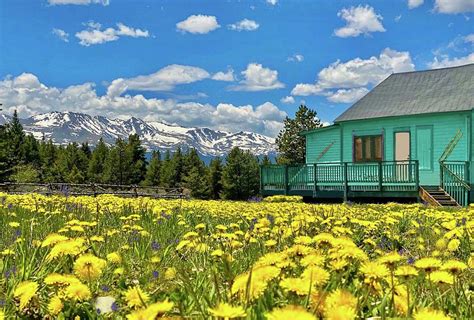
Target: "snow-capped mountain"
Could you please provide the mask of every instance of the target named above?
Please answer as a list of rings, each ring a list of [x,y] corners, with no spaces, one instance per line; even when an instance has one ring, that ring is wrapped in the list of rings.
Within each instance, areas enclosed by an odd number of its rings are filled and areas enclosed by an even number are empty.
[[[117,138],[127,139],[130,134],[138,134],[144,146],[150,150],[174,150],[179,146],[183,148],[195,148],[201,155],[210,156],[224,155],[236,146],[258,155],[275,152],[274,139],[260,134],[248,132],[241,132],[233,133],[205,128],[189,128],[158,122],[146,122],[140,119],[133,117],[127,120],[111,119],[101,116],[91,116],[83,113],[65,112],[51,112],[33,116],[25,119],[20,119],[25,131],[32,134],[38,139],[44,137],[58,144],[66,144],[70,142],[88,142],[93,146],[102,137],[106,143],[113,144]],[[8,121],[9,117],[0,117],[0,124]]]

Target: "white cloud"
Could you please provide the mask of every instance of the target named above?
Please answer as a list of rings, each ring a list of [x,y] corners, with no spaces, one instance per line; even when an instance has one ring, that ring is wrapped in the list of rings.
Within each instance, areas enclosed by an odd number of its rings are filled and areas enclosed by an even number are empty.
[[[345,8],[338,12],[338,16],[346,21],[346,26],[335,30],[335,35],[342,38],[351,37],[356,37],[362,34],[367,35],[373,32],[384,32],[386,31],[382,24],[381,19],[382,21],[383,17],[375,12],[374,8],[367,5],[365,6],[360,5],[356,7]]]
[[[147,30],[135,29],[127,26],[122,23],[118,23],[116,29],[112,28],[101,30],[102,24],[91,21],[86,24],[88,28],[84,30],[78,32],[74,35],[81,41],[79,43],[84,46],[94,45],[117,40],[122,36],[126,36],[135,38],[142,37],[149,37],[149,33]]]
[[[302,62],[304,60],[304,56],[300,54],[294,54],[286,59],[288,60],[286,61],[295,62]]]
[[[278,2],[278,0],[266,0],[267,3],[272,5],[276,5]]]
[[[241,31],[254,31],[258,29],[260,25],[256,22],[257,21],[247,19],[243,19],[243,20],[237,22],[233,24],[229,24],[228,27],[230,30]]]
[[[206,34],[220,27],[215,16],[201,15],[191,15],[186,19],[176,24],[178,31],[184,32],[188,32],[194,34]]]
[[[286,96],[282,98],[279,100],[283,103],[288,104],[294,104],[295,102],[295,101],[294,97],[290,96]]]
[[[127,79],[119,78],[112,81],[107,90],[107,94],[110,96],[118,96],[128,90],[151,91],[168,91],[173,89],[177,85],[182,84],[186,84],[202,80],[210,77],[210,74],[205,70],[198,67],[172,64],[165,67],[152,74],[139,76]]]
[[[402,14],[398,15],[394,18],[394,21],[398,23],[401,19],[402,18]]]
[[[52,111],[71,111],[82,112],[94,115],[102,115],[110,117],[125,118],[132,116],[139,117],[149,121],[164,121],[190,127],[199,126],[206,126],[215,129],[231,131],[250,131],[268,135],[275,136],[282,127],[282,122],[287,114],[271,103],[267,102],[255,107],[251,105],[236,106],[231,104],[221,103],[216,106],[194,102],[179,103],[172,99],[166,99],[146,98],[142,95],[127,95],[123,96],[97,95],[94,83],[87,83],[70,86],[66,88],[49,87],[41,83],[35,75],[28,73],[24,73],[14,78],[8,77],[0,81],[0,98],[7,112],[12,112],[17,109],[21,117],[29,116],[34,114]]]
[[[440,13],[451,14],[455,14],[469,12],[474,12],[474,1],[472,0],[435,0],[435,10]]]
[[[235,81],[234,73],[234,69],[230,69],[226,72],[222,72],[222,71],[215,73],[212,77],[213,80],[221,81],[225,81],[230,82]]]
[[[424,3],[424,0],[408,0],[408,5],[409,9],[412,9],[416,8],[420,6]]]
[[[51,5],[80,5],[99,4],[103,4],[101,5],[106,6],[109,4],[109,0],[48,0],[48,3]]]
[[[293,89],[291,93],[298,96],[318,95],[327,96],[335,101],[349,100],[350,96],[354,97],[361,94],[363,89],[367,90],[366,86],[372,86],[377,84],[383,80],[392,73],[410,71],[414,70],[414,65],[408,52],[401,52],[387,48],[381,52],[379,56],[373,56],[367,59],[356,58],[346,62],[342,62],[338,60],[319,72],[316,83],[312,84],[304,83],[297,84]],[[327,90],[332,89],[354,89],[351,91],[347,90],[337,91],[334,93]]]
[[[450,58],[446,56],[445,56],[441,58],[435,57],[433,61],[428,64],[429,67],[433,69],[449,67],[459,66],[467,64],[474,63],[474,53],[472,53],[468,55],[463,57],[455,58]]]
[[[63,30],[62,29],[54,28],[52,29],[52,33],[60,39],[65,42],[69,42],[69,34]]]
[[[464,37],[464,40],[467,44],[468,43],[474,44],[474,33],[470,34]]]
[[[340,89],[335,92],[328,95],[327,99],[332,102],[337,103],[351,103],[355,102],[367,94],[370,91],[366,88],[362,87],[363,88],[344,89]]]
[[[239,85],[230,87],[229,89],[235,91],[259,91],[270,90],[282,88],[286,86],[278,80],[278,71],[263,67],[262,64],[255,63],[251,63],[247,65],[247,69],[241,72],[245,79],[241,81]]]

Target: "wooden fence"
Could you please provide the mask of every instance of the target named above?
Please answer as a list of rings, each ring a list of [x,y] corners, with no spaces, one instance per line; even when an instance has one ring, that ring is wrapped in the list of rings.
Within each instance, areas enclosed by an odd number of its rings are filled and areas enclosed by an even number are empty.
[[[77,196],[95,196],[103,194],[110,194],[125,197],[146,197],[172,199],[180,199],[189,197],[184,192],[183,188],[166,188],[149,186],[129,185],[101,184],[83,184],[61,183],[24,183],[4,182],[0,184],[0,192],[5,192],[11,194],[21,194],[36,193],[46,195]]]

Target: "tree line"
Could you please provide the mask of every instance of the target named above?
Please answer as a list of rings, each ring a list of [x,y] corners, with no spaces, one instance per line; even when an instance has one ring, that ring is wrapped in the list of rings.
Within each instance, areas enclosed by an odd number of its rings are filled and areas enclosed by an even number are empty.
[[[259,159],[249,152],[234,147],[224,159],[216,156],[207,166],[194,148],[184,151],[179,148],[174,152],[167,151],[163,153],[156,150],[152,152],[151,158],[147,159],[146,149],[142,146],[139,135],[133,134],[126,140],[118,138],[113,145],[107,145],[101,138],[93,149],[85,142],[81,144],[74,142],[64,145],[57,145],[45,138],[38,140],[31,134],[26,135],[15,110],[11,121],[0,127],[0,181],[49,183],[47,182],[130,184],[165,187],[169,188],[180,187],[188,189],[192,197],[203,199],[248,199],[259,194]],[[267,164],[271,162],[266,155],[260,163]]]

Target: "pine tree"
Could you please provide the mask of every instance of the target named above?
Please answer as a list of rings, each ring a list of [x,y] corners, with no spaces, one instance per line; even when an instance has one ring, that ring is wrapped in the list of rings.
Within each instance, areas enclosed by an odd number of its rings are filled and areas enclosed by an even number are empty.
[[[44,139],[40,144],[39,152],[40,154],[40,177],[43,182],[56,182],[60,181],[58,177],[59,175],[55,168],[55,164],[57,156],[57,148],[50,139],[47,143]]]
[[[92,151],[88,167],[88,178],[90,182],[99,183],[105,182],[104,178],[105,164],[109,150],[108,146],[105,143],[101,137],[95,149]]]
[[[31,164],[37,170],[40,166],[40,159],[39,142],[35,139],[33,135],[29,134],[25,138],[24,142],[21,148],[23,156],[22,163],[26,163]]]
[[[184,167],[183,176],[184,187],[191,191],[191,196],[195,198],[204,199],[209,198],[210,193],[208,173],[208,170],[204,163],[200,158],[196,150],[197,149],[190,149],[184,158]]]
[[[161,182],[161,158],[160,153],[158,150],[154,150],[151,157],[150,161],[148,165],[145,179],[143,182],[144,185],[149,186],[160,186]]]
[[[171,187],[172,183],[173,175],[173,165],[171,159],[171,154],[169,150],[166,150],[164,158],[162,162],[160,178],[161,180],[161,185],[165,187]]]
[[[245,152],[236,147],[234,147],[226,158],[226,164],[223,170],[222,179],[223,190],[222,194],[225,199],[238,200],[246,200],[253,196],[257,195],[259,191],[259,168],[257,158],[247,151]]]
[[[305,105],[301,105],[295,115],[295,120],[288,117],[284,120],[284,127],[280,132],[276,140],[277,147],[279,152],[278,162],[284,164],[292,164],[305,163],[305,137],[300,136],[300,132],[317,128],[321,126],[321,122],[317,117],[316,111],[309,109]]]
[[[209,167],[209,179],[210,193],[210,197],[213,199],[218,199],[220,198],[220,194],[222,190],[222,170],[223,170],[221,158],[217,157],[212,160],[211,161]]]
[[[184,160],[182,152],[180,147],[179,146],[173,155],[171,160],[172,166],[172,174],[170,182],[170,187],[180,187],[183,181],[184,171]]]
[[[11,169],[9,166],[8,157],[7,147],[8,141],[7,137],[6,126],[4,125],[0,125],[0,182],[6,181]]]
[[[22,163],[25,158],[23,146],[25,139],[25,135],[16,110],[15,110],[12,118],[10,122],[6,126],[6,131],[8,143],[7,144],[7,161],[10,168],[13,168],[18,165]]]
[[[130,184],[130,169],[131,159],[129,159],[129,154],[127,151],[127,145],[122,139],[118,138],[115,144],[111,149],[107,157],[105,164],[104,175],[104,179],[107,183],[118,184]]]
[[[261,161],[261,164],[264,166],[271,165],[272,163],[269,157],[267,156],[269,155],[264,155]]]
[[[127,160],[130,161],[129,175],[128,182],[131,184],[137,184],[145,179],[147,162],[145,157],[146,152],[145,148],[141,146],[141,143],[138,134],[131,134],[129,138],[126,149],[127,155]]]

